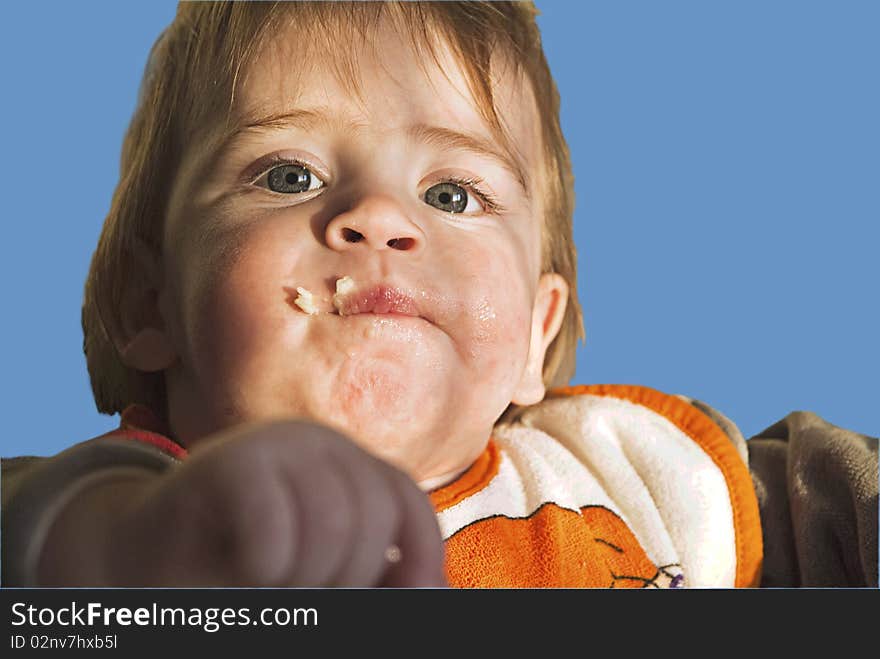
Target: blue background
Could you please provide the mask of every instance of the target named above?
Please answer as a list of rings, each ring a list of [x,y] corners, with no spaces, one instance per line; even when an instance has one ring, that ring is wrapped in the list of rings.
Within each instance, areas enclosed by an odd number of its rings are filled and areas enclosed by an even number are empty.
[[[579,354],[576,382],[629,382],[702,398],[731,417],[748,437],[795,409],[810,409],[842,427],[878,434],[878,315],[876,254],[880,213],[880,94],[878,86],[880,3],[869,1],[640,1],[568,2],[538,0],[545,51],[561,92],[563,127],[572,152],[577,191],[576,232],[580,263],[579,284],[588,337]],[[116,420],[96,413],[81,347],[80,309],[85,275],[117,179],[119,154],[150,45],[174,16],[175,4],[164,2],[9,3],[5,5],[0,38],[3,210],[3,406],[2,455],[50,454],[116,426]]]

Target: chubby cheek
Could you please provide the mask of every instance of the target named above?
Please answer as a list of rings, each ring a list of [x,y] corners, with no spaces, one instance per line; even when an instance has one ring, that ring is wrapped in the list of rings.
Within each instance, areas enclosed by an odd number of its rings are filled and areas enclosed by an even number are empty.
[[[291,368],[280,349],[293,338],[289,335],[296,331],[296,325],[289,322],[291,312],[284,287],[285,275],[295,263],[297,255],[280,241],[272,240],[268,232],[254,232],[228,259],[212,261],[210,268],[202,268],[201,274],[192,280],[185,302],[184,332],[186,339],[189,368],[210,407],[224,415],[227,423],[252,415],[251,407],[269,404],[264,387],[274,382],[284,366]]]
[[[462,290],[467,292],[465,297],[464,320],[461,324],[463,330],[457,339],[475,382],[486,385],[487,389],[497,391],[502,407],[509,403],[509,393],[516,385],[525,365],[529,346],[531,323],[531,303],[527,279],[520,264],[516,259],[502,254],[490,259],[474,257],[470,262],[476,264],[461,282]]]

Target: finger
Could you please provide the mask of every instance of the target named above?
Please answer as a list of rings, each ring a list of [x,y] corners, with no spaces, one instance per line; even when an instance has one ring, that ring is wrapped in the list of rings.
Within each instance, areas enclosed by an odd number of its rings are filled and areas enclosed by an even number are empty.
[[[385,557],[386,549],[394,543],[401,520],[397,491],[389,479],[386,465],[354,445],[340,446],[338,453],[333,458],[349,487],[353,502],[352,509],[354,513],[351,550],[332,581],[333,585],[352,587],[374,587],[378,585],[388,566]]]
[[[381,584],[384,587],[446,587],[447,583],[445,574],[444,547],[434,510],[428,498],[411,479],[390,467],[393,474],[390,480],[397,493],[397,498],[401,511],[401,522],[399,526],[395,545],[388,548],[386,558],[389,565]]]
[[[332,585],[349,560],[357,537],[356,533],[359,523],[356,516],[355,492],[337,462],[328,458],[328,448],[322,438],[299,438],[295,451],[288,452],[279,460],[291,505],[293,539],[289,573],[286,580],[289,585],[311,587]]]
[[[151,507],[174,532],[157,534],[154,544],[164,540],[173,544],[162,551],[159,559],[174,584],[200,586],[277,586],[288,570],[292,519],[287,493],[265,456],[257,451],[248,456],[215,455],[209,460],[186,465],[168,485],[163,497]]]

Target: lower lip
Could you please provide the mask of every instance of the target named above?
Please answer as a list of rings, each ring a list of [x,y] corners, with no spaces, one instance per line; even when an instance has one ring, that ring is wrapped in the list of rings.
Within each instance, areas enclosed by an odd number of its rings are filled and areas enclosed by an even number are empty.
[[[364,338],[376,338],[382,336],[387,336],[391,338],[415,339],[416,335],[421,335],[432,323],[419,316],[391,313],[385,314],[362,313],[336,317],[353,327],[365,328]]]
[[[399,313],[359,313],[348,315],[338,315],[337,317],[344,320],[355,319],[367,319],[375,321],[384,319],[402,322],[428,322],[425,318],[409,314]]]
[[[364,314],[419,316],[414,301],[404,293],[392,287],[380,286],[343,298],[341,305],[337,307],[341,315],[359,315]]]

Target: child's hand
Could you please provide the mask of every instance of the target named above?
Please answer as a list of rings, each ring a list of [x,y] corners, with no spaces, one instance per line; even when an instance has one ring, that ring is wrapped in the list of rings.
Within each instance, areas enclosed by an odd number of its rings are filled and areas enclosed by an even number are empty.
[[[66,585],[177,586],[445,586],[442,542],[430,501],[405,474],[366,453],[340,434],[317,424],[288,421],[238,427],[204,440],[183,465],[166,474],[94,486],[73,501],[54,524],[40,562],[40,580]],[[75,546],[76,561],[67,560]]]

